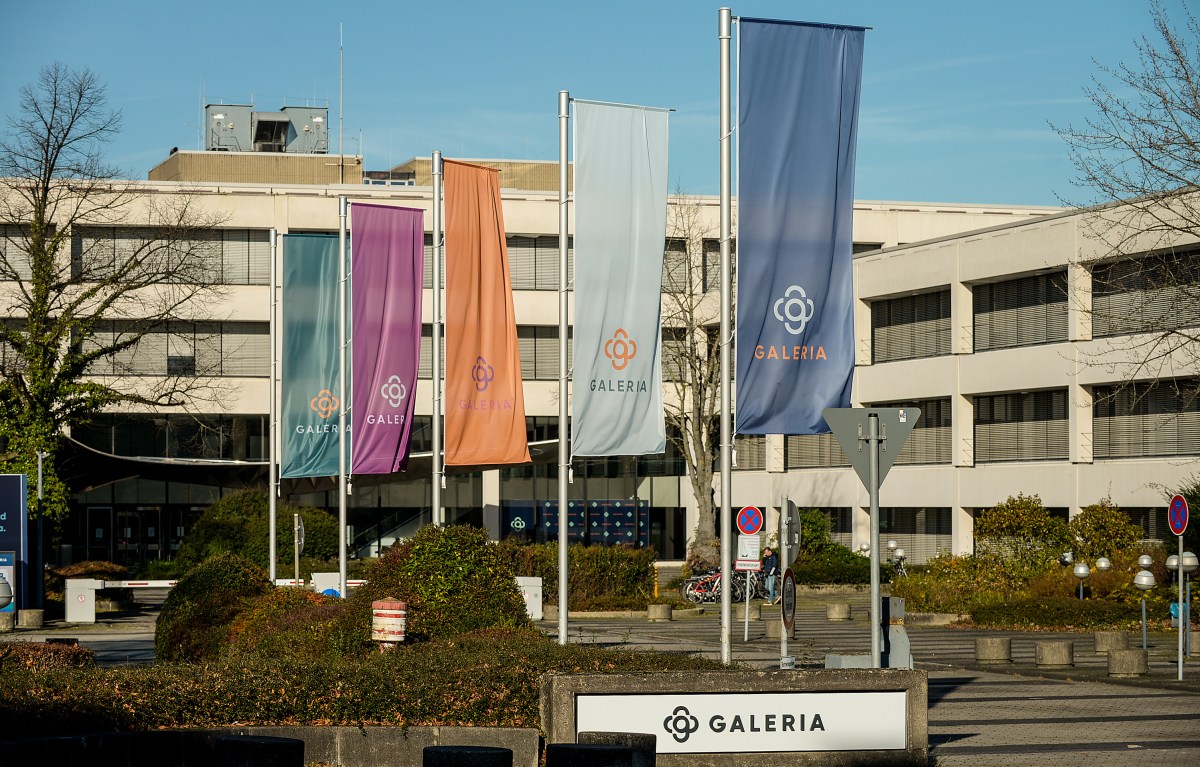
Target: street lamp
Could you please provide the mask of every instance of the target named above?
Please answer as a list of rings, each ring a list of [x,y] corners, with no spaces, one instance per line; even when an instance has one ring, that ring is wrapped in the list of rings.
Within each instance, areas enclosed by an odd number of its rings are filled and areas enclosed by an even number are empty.
[[[1186,596],[1181,618],[1185,633],[1187,656],[1191,656],[1190,604],[1190,574],[1195,571],[1200,564],[1200,560],[1195,553],[1186,550],[1179,559],[1179,568],[1182,572],[1185,580],[1185,588]]]
[[[1074,565],[1073,572],[1074,576],[1079,579],[1079,599],[1083,599],[1083,581],[1090,576],[1090,569],[1086,562],[1078,562]]]
[[[4,575],[0,572],[0,610],[7,607],[13,602],[13,593],[12,586]]]
[[[1156,585],[1156,579],[1153,573],[1148,570],[1143,569],[1134,576],[1134,583],[1135,587],[1144,592],[1152,588]],[[1144,595],[1141,600],[1142,620],[1142,649],[1147,650],[1147,628],[1146,599]],[[1139,557],[1139,564],[1141,567],[1143,559],[1150,560],[1151,558],[1147,555],[1143,555],[1143,557]]]
[[[906,576],[907,574],[904,564],[906,557],[905,550],[901,548],[897,548],[895,552],[895,557],[897,561],[897,572]]]
[[[1097,570],[1101,572],[1108,572],[1112,567],[1111,561],[1107,558],[1102,556],[1097,559],[1095,565]]]
[[[869,553],[870,549],[870,544],[865,542],[860,544],[859,549],[860,553],[866,557]]]
[[[1059,564],[1063,566],[1068,566],[1072,565],[1073,561],[1073,552],[1067,551],[1060,555]]]
[[[1153,564],[1153,556],[1146,554],[1144,554],[1138,557],[1137,563],[1139,567],[1144,570],[1149,569]]]

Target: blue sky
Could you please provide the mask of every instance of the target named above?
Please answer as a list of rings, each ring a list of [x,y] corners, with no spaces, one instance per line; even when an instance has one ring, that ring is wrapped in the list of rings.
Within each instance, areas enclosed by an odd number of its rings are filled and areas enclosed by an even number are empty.
[[[671,107],[671,189],[695,194],[716,194],[719,182],[717,8],[727,4],[737,15],[871,26],[866,40],[855,195],[858,199],[1044,205],[1088,199],[1072,185],[1073,173],[1062,141],[1048,125],[1080,123],[1092,111],[1082,92],[1101,63],[1135,62],[1135,37],[1154,33],[1145,0],[1010,0],[1004,3],[874,0],[790,2],[747,0],[743,5],[695,0],[610,0],[606,3],[367,0],[341,6],[326,2],[196,4],[172,0],[112,0],[108,2],[0,0],[0,114],[12,115],[20,86],[33,80],[41,66],[56,60],[90,68],[108,85],[110,102],[124,112],[124,130],[110,148],[108,159],[140,179],[174,147],[197,149],[201,103],[253,103],[264,111],[311,103],[330,105],[331,129],[337,127],[339,23],[344,49],[344,150],[365,155],[367,169],[380,169],[439,149],[449,158],[557,159],[557,92],[564,89],[581,98]],[[1165,0],[1176,10],[1184,0]]]

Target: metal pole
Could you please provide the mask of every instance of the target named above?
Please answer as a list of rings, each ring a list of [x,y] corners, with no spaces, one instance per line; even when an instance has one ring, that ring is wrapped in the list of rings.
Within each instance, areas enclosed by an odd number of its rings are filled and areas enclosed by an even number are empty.
[[[432,369],[431,376],[433,385],[432,436],[432,507],[431,522],[437,526],[445,525],[442,504],[442,492],[444,480],[442,457],[442,420],[441,416],[442,384],[441,340],[442,318],[442,265],[444,249],[442,211],[443,178],[442,155],[440,151],[433,151],[432,157],[433,202],[432,303]]]
[[[1176,575],[1178,591],[1179,624],[1178,647],[1178,680],[1183,681],[1184,635],[1185,630],[1184,609],[1184,589],[1182,563],[1184,551],[1183,544],[1183,535],[1178,535],[1178,556],[1176,570]]]
[[[299,559],[300,555],[299,540],[299,520],[300,518],[298,513],[293,513],[293,520],[294,578],[293,585],[298,587],[300,583],[299,574],[300,570]]]
[[[721,662],[727,664],[732,663],[731,628],[731,551],[732,523],[730,512],[732,490],[731,477],[731,378],[730,351],[732,288],[731,242],[732,232],[732,214],[731,84],[730,80],[732,15],[729,8],[719,8],[720,94],[720,267],[721,271],[720,306],[720,488],[719,498],[721,579],[726,587],[721,589]]]
[[[1186,620],[1185,623],[1185,653],[1188,657],[1192,657],[1192,640],[1190,626],[1191,619],[1190,610],[1191,593],[1190,574],[1185,574],[1186,594],[1185,609],[1184,611]]]
[[[746,590],[744,606],[744,634],[743,641],[748,642],[749,607],[750,601],[750,571],[746,571],[745,576],[745,592]]]
[[[277,230],[270,229],[270,249],[271,253],[270,270],[269,328],[270,366],[269,374],[268,459],[269,553],[269,579],[273,586],[277,578],[277,492],[276,469],[277,455],[276,446],[277,426],[276,421],[277,329],[276,316],[277,310],[276,297],[277,261],[278,247]]]
[[[791,535],[791,525],[790,510],[785,499],[780,499],[780,506],[779,562],[776,592],[782,596],[782,586],[783,574],[790,565],[788,542]],[[788,655],[788,636],[789,632],[783,622],[783,611],[782,600],[780,600],[781,640],[781,660]]]
[[[1146,599],[1144,596],[1141,601],[1142,633],[1142,648],[1144,651],[1148,649],[1147,636],[1147,616]]]
[[[33,604],[38,608],[43,608],[45,591],[44,578],[45,569],[44,565],[43,490],[43,460],[50,454],[39,449],[36,453],[38,465],[37,472],[37,538],[36,543],[34,581],[35,586]]]
[[[879,533],[879,453],[880,441],[878,416],[873,413],[868,416],[868,432],[870,463],[869,482],[870,504],[870,559],[871,563],[870,582],[870,607],[872,668],[881,668],[881,637]]]
[[[339,596],[346,598],[347,562],[347,455],[346,432],[346,371],[347,365],[346,290],[347,278],[346,249],[348,198],[344,195],[339,197],[339,322],[339,365],[338,380],[339,394],[338,423],[338,449],[339,455],[337,488],[338,492],[339,526],[338,536],[339,544]]]
[[[568,635],[568,536],[567,523],[568,489],[567,485],[570,468],[567,366],[568,362],[567,329],[568,311],[568,142],[570,98],[567,90],[558,93],[559,147],[559,356],[558,423],[559,447],[558,504],[558,600],[559,645],[566,645]]]

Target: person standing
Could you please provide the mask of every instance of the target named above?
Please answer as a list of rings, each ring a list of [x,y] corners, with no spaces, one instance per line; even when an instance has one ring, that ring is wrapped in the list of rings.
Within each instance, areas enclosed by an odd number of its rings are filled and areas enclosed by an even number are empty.
[[[764,550],[763,569],[768,595],[769,604],[773,604],[777,601],[776,588],[776,581],[779,564],[778,556],[771,547],[766,547]]]

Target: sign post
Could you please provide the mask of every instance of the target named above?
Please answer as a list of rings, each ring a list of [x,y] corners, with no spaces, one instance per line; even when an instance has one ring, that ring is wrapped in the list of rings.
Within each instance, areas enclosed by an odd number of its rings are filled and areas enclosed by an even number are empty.
[[[870,552],[871,564],[870,597],[872,668],[881,668],[882,646],[880,586],[879,525],[879,488],[920,416],[921,411],[916,408],[828,408],[823,411],[823,416],[867,489],[870,497]],[[865,456],[863,449],[865,443],[867,448]]]
[[[736,520],[739,531],[738,554],[734,570],[745,571],[746,581],[744,611],[744,642],[748,641],[749,606],[750,600],[750,572],[761,570],[760,550],[761,544],[758,534],[762,530],[764,518],[762,510],[754,506],[746,506],[741,509]]]
[[[1189,511],[1187,503],[1183,496],[1177,494],[1170,501],[1168,512],[1168,518],[1170,529],[1178,537],[1178,556],[1176,573],[1178,588],[1179,632],[1178,639],[1178,680],[1183,681],[1183,667],[1185,632],[1190,630],[1190,612],[1185,613],[1184,604],[1184,581],[1182,565],[1184,552],[1183,535],[1186,530],[1189,520]]]

